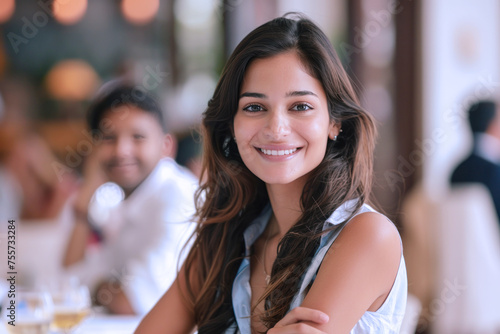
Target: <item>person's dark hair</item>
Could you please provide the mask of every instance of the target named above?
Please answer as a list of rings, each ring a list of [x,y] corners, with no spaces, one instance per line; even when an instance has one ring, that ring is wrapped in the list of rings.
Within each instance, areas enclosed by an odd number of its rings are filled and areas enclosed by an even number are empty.
[[[480,101],[471,105],[468,112],[469,122],[471,129],[473,133],[484,133],[488,128],[492,121],[495,117],[497,107],[495,102],[491,101]]]
[[[269,200],[264,182],[251,173],[242,161],[232,135],[234,117],[237,110],[241,85],[247,69],[253,60],[270,57],[286,52],[296,52],[311,75],[320,81],[326,94],[330,119],[341,125],[342,130],[336,141],[328,140],[325,157],[318,167],[312,172],[303,190],[301,201],[302,215],[279,243],[277,257],[273,265],[270,284],[263,296],[266,311],[262,321],[269,329],[288,312],[293,297],[298,291],[301,278],[318,246],[325,220],[344,202],[351,199],[359,199],[355,211],[368,199],[371,190],[373,165],[373,153],[376,131],[372,118],[361,108],[351,83],[337,55],[325,34],[310,20],[300,17],[291,20],[287,15],[264,24],[254,30],[242,40],[229,58],[203,117],[202,125],[204,146],[203,168],[202,173],[207,179],[197,192],[197,211],[199,222],[195,243],[185,263],[185,275],[188,294],[186,299],[191,302],[199,333],[221,333],[235,322],[231,296],[232,284],[244,254],[243,231],[259,214]]]
[[[162,130],[166,133],[167,131],[162,110],[155,96],[138,86],[134,86],[129,84],[118,84],[101,92],[94,100],[90,106],[87,113],[87,123],[89,128],[95,136],[99,132],[106,131],[106,124],[102,124],[106,114],[124,105],[133,106],[151,114],[156,118],[161,126]]]

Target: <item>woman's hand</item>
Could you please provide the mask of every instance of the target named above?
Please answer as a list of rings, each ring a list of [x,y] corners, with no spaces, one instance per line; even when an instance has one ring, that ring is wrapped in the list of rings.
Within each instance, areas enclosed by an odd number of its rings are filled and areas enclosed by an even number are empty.
[[[325,333],[310,325],[313,324],[321,325],[327,323],[329,319],[328,315],[321,311],[309,308],[301,307],[297,307],[291,311],[271,329],[267,332],[268,334],[291,333]]]

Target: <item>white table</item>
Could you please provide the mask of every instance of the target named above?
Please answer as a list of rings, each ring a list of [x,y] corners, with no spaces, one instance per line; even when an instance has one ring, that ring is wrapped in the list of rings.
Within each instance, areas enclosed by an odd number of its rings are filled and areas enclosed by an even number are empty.
[[[132,334],[139,323],[142,317],[136,316],[128,316],[106,315],[94,315],[84,321],[80,326],[75,332],[74,334],[88,334],[92,333],[107,334]]]

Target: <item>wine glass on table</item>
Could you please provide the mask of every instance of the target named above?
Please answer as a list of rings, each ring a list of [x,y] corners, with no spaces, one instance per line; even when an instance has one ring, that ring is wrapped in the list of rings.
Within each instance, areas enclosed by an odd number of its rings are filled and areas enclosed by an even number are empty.
[[[91,302],[89,290],[86,286],[80,285],[71,285],[66,287],[53,294],[54,306],[54,313],[53,320],[50,327],[58,332],[67,334],[72,332],[90,313],[91,309]]]
[[[51,296],[48,292],[19,289],[17,290],[11,290],[3,300],[1,313],[2,321],[10,334],[45,334],[49,333],[49,329],[53,316],[53,305]]]

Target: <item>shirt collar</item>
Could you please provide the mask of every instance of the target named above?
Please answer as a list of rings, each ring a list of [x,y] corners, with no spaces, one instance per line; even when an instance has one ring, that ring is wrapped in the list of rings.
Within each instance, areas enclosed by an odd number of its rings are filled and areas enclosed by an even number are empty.
[[[252,245],[263,232],[265,229],[270,218],[272,213],[272,209],[270,203],[268,203],[259,215],[252,222],[246,229],[243,234],[247,256],[250,255],[250,250]]]
[[[264,208],[260,214],[256,217],[243,234],[246,250],[246,254],[249,255],[251,247],[257,239],[264,231],[271,216],[273,210],[269,202]],[[356,198],[345,202],[336,209],[328,219],[324,222],[323,231],[333,226],[341,224],[349,218],[352,214],[358,201]]]
[[[324,231],[332,225],[338,225],[342,223],[349,218],[349,217],[354,211],[355,207],[358,202],[358,200],[357,199],[353,199],[345,202],[336,209],[329,218],[325,221],[323,229]]]
[[[497,164],[500,162],[500,140],[492,136],[485,133],[476,134],[476,153],[485,159]]]

